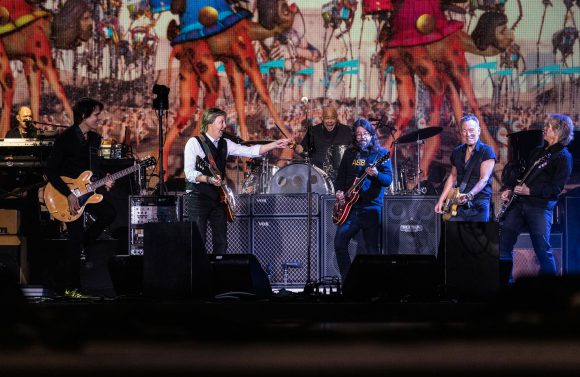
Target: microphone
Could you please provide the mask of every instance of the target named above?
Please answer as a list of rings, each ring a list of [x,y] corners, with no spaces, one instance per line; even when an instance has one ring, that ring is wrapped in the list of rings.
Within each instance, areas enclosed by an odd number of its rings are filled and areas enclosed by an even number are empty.
[[[305,105],[307,105],[309,101],[308,97],[305,97],[305,96],[301,98],[301,102]]]
[[[237,136],[226,132],[224,131],[222,135],[222,137],[223,137],[232,141],[235,143],[239,144],[244,142],[244,140]]]

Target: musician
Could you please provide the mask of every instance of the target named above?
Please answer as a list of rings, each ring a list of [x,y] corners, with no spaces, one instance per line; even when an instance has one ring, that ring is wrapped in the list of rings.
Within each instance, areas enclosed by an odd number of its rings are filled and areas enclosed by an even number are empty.
[[[386,149],[382,148],[372,124],[366,119],[360,118],[354,123],[352,133],[353,144],[345,152],[338,173],[335,184],[337,190],[335,196],[338,201],[346,200],[345,192],[352,186],[356,179],[366,172],[368,176],[364,181],[359,192],[360,197],[354,204],[344,223],[339,226],[336,233],[334,242],[337,261],[342,279],[346,277],[351,264],[350,256],[348,250],[349,242],[362,229],[367,254],[379,254],[379,233],[381,229],[381,215],[385,190],[392,182],[392,171],[389,159],[384,162],[373,167],[368,166],[388,153]]]
[[[480,140],[480,127],[478,119],[473,115],[469,114],[460,119],[460,128],[462,144],[454,148],[451,155],[451,172],[445,183],[443,190],[434,209],[437,214],[444,214],[443,206],[452,189],[458,188],[460,193],[457,199],[457,215],[452,217],[449,221],[472,221],[487,222],[490,218],[490,203],[492,191],[492,175],[497,155],[491,147]]]
[[[204,243],[206,236],[207,224],[209,220],[212,232],[214,253],[225,253],[227,248],[227,217],[220,199],[220,188],[225,177],[224,175],[227,157],[231,155],[243,157],[257,157],[274,149],[287,147],[292,142],[288,139],[281,139],[264,145],[244,146],[223,137],[226,126],[226,119],[227,115],[223,110],[216,108],[209,108],[203,112],[201,123],[201,135],[189,139],[185,146],[184,153],[184,168],[186,179],[186,189],[188,193],[186,210],[189,214],[190,221],[196,222]],[[208,169],[202,169],[195,164],[198,156],[211,165],[213,160],[221,175],[213,176]],[[211,156],[206,156],[205,149],[209,152]]]
[[[19,110],[16,116],[16,120],[18,121],[18,126],[9,130],[5,136],[5,138],[35,138],[37,135],[37,130],[31,122],[32,120],[32,112],[30,108],[26,106],[22,106]]]
[[[70,212],[75,215],[81,208],[77,198],[62,179],[61,176],[76,178],[84,171],[91,170],[97,176],[99,172],[99,162],[98,153],[102,137],[97,133],[100,116],[104,106],[101,102],[90,98],[83,98],[77,102],[73,108],[74,118],[74,124],[59,135],[54,144],[53,149],[47,161],[46,175],[50,183],[66,198]],[[73,298],[81,298],[86,297],[80,289],[80,269],[81,257],[92,242],[96,240],[106,227],[112,223],[116,215],[113,205],[105,199],[99,203],[87,205],[85,211],[97,218],[85,231],[83,221],[83,215],[74,221],[67,223],[68,241],[69,246],[67,258],[58,275],[63,275],[64,282],[57,282],[57,289],[63,292],[65,296]],[[113,185],[113,180],[106,182],[105,187],[108,191]]]
[[[519,234],[526,229],[529,231],[532,244],[540,265],[540,274],[549,275],[556,275],[556,265],[549,240],[553,214],[553,209],[556,205],[560,194],[570,176],[572,168],[572,158],[566,146],[573,140],[574,125],[570,117],[560,114],[551,114],[545,122],[544,133],[544,146],[535,149],[531,152],[526,172],[531,169],[536,161],[545,160],[546,163],[537,164],[527,177],[524,182],[518,182],[506,175],[507,179],[503,182],[504,188],[501,193],[501,199],[507,202],[514,192],[517,196],[506,211],[501,222],[500,251],[500,258],[504,261],[508,261],[511,265],[513,249]]]
[[[296,153],[300,154],[308,151],[311,163],[324,170],[324,165],[327,158],[327,153],[330,147],[334,145],[349,145],[352,140],[352,136],[351,129],[347,126],[338,122],[338,115],[335,107],[324,107],[322,115],[323,119],[322,123],[311,127],[307,130],[306,134],[300,144],[296,144],[295,149]],[[339,169],[336,165],[335,169]]]

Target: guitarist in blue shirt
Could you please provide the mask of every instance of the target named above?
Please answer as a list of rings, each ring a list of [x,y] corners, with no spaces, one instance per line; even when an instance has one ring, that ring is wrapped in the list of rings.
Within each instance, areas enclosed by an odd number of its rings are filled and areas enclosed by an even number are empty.
[[[338,227],[334,242],[338,265],[342,279],[346,277],[351,264],[350,256],[348,252],[349,241],[362,229],[367,254],[380,254],[379,245],[379,237],[381,226],[383,199],[386,187],[390,185],[392,180],[392,171],[387,150],[381,147],[375,131],[372,125],[368,120],[361,118],[355,122],[352,129],[353,137],[353,145],[345,151],[335,182],[337,203],[343,203],[349,200],[348,192],[351,187],[355,185],[360,177],[366,174],[366,177],[360,186],[359,197],[353,204],[343,223]],[[373,166],[372,165],[380,159],[384,159],[384,161]]]
[[[540,265],[540,274],[547,275],[556,275],[556,266],[551,246],[549,242],[554,208],[563,189],[570,176],[572,168],[572,158],[566,146],[572,141],[574,134],[574,125],[570,117],[560,114],[551,114],[546,121],[544,129],[544,146],[532,151],[523,181],[514,181],[504,174],[504,188],[501,193],[502,200],[506,202],[515,194],[516,198],[510,201],[511,205],[503,211],[504,215],[501,219],[500,254],[502,261],[512,263],[512,253],[519,234],[526,229],[529,231],[532,244]],[[538,164],[540,160],[544,163]]]

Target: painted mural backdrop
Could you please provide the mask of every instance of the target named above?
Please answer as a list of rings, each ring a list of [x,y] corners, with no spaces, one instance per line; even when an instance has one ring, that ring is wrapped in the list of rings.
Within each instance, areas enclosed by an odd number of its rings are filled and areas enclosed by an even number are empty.
[[[308,125],[320,122],[323,105],[336,106],[340,121],[348,125],[360,116],[377,119],[383,144],[391,149],[395,139],[421,127],[442,126],[444,131],[420,145],[409,143],[398,145],[398,165],[410,189],[422,179],[437,187],[448,170],[450,149],[459,142],[456,121],[465,111],[476,114],[482,123],[482,138],[496,149],[501,161],[495,166],[497,177],[507,160],[507,134],[537,127],[549,112],[568,113],[577,123],[579,114],[580,55],[577,22],[580,4],[574,0],[287,0],[57,0],[0,0],[0,84],[2,92],[1,136],[11,127],[16,112],[21,105],[31,106],[35,120],[59,124],[71,124],[71,103],[87,95],[102,100],[107,106],[100,129],[109,143],[129,145],[134,156],[158,155],[159,121],[153,105],[153,84],[168,85],[170,105],[162,126],[165,143],[165,160],[170,181],[183,176],[183,145],[196,132],[199,113],[209,106],[221,106],[228,114],[229,132],[247,140],[273,139],[284,135],[301,140]],[[232,161],[228,176],[240,189],[248,164]],[[284,165],[301,159],[289,151],[270,157],[272,164]],[[417,148],[421,148],[422,157],[418,164]],[[154,187],[158,178],[153,176],[149,186]]]

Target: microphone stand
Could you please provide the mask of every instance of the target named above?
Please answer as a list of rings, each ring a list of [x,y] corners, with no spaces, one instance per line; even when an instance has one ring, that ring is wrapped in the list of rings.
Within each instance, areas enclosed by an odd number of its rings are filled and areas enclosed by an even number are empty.
[[[312,169],[310,157],[314,148],[313,146],[312,125],[308,123],[308,112],[307,103],[306,101],[305,106],[306,122],[307,120],[308,149],[305,154],[305,161],[308,167],[307,188],[307,254],[307,277],[304,289],[304,294],[311,294],[314,290],[313,283],[311,279],[311,269],[312,237],[311,231],[312,223],[312,184],[311,179],[312,173]]]
[[[168,97],[169,89],[167,86],[155,84],[153,88],[153,93],[158,96],[153,100],[153,108],[157,110],[159,130],[158,134],[159,136],[158,156],[159,168],[159,172],[158,195],[161,196],[165,194],[167,190],[164,183],[164,177],[165,173],[164,169],[163,154],[164,149],[163,142],[163,116],[165,111],[168,110]]]

